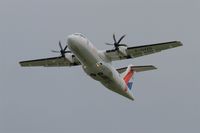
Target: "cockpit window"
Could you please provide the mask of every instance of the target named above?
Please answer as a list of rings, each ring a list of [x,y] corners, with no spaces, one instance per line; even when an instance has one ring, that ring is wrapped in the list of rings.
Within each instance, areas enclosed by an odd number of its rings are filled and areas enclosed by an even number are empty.
[[[74,35],[76,35],[80,36],[84,38],[86,38],[83,34],[79,33],[75,33]]]

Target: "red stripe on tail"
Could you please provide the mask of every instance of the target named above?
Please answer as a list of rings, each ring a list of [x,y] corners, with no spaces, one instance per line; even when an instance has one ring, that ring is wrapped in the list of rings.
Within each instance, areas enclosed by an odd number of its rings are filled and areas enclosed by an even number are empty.
[[[124,76],[126,77],[123,78],[126,84],[128,84],[129,80],[131,79],[134,74],[134,72],[135,71],[131,70]]]

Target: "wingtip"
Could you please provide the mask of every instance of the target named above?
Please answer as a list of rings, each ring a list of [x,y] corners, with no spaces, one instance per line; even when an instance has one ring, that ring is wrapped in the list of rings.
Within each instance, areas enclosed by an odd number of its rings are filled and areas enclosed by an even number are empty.
[[[155,71],[157,68],[158,70],[158,68],[154,66]]]
[[[179,45],[177,46],[183,46],[183,43],[180,41],[176,41]]]
[[[21,67],[23,66],[22,61],[20,61],[19,64]]]
[[[153,65],[149,65],[150,68],[151,66],[153,71],[154,70],[159,69]]]
[[[25,67],[25,66],[24,63],[23,65],[24,61],[20,61],[19,64],[21,67]]]

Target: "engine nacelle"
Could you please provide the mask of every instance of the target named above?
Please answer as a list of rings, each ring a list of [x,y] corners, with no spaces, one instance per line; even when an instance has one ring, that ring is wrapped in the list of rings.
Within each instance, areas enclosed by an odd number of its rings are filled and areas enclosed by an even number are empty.
[[[73,54],[69,53],[68,53],[64,55],[66,56],[65,57],[69,62],[74,63],[73,56],[72,58]]]
[[[68,61],[66,62],[73,65],[79,63],[78,59],[74,57],[76,56],[75,55],[71,53],[67,53],[66,55],[65,53],[65,59]]]
[[[119,46],[118,48],[120,48],[118,50],[120,51],[118,52],[124,56],[127,56],[127,52],[125,51],[127,51],[127,47],[125,46]]]

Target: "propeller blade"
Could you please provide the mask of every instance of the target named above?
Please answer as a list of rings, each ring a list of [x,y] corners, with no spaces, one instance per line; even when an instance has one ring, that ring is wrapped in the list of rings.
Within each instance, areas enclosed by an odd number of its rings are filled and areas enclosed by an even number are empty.
[[[61,50],[63,50],[60,40],[59,42],[59,46]]]
[[[123,46],[127,47],[127,45],[125,44],[120,44],[120,43],[122,40],[126,35],[121,36],[121,38],[117,41],[116,42],[116,38],[115,34],[113,34],[113,38],[114,42],[113,44],[109,43],[104,43],[107,45],[114,45],[115,50],[118,50],[119,48],[119,46]]]
[[[117,43],[119,44],[126,35],[123,35],[119,40]]]
[[[51,52],[56,53],[60,53],[62,57],[65,57],[65,53],[71,53],[71,51],[66,51],[66,50],[68,46],[67,44],[64,48],[63,50],[63,48],[60,41],[59,42],[60,51],[56,50],[51,50]]]
[[[114,33],[113,35],[114,43],[117,43],[116,38]]]
[[[51,50],[53,51],[50,52],[56,53],[60,53],[60,51]]]
[[[68,46],[67,44],[64,49],[65,52]]]
[[[113,45],[115,44],[108,43],[104,43],[107,45]]]

